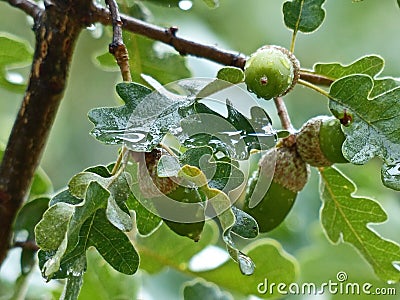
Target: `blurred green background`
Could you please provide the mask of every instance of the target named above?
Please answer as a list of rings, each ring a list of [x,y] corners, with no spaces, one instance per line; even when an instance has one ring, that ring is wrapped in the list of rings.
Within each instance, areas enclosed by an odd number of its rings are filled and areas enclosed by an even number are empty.
[[[92,127],[86,116],[91,107],[112,106],[118,104],[113,87],[120,79],[118,72],[107,72],[97,67],[94,61],[95,55],[107,51],[110,40],[107,35],[101,35],[102,27],[97,25],[95,30],[86,30],[81,34],[76,49],[70,74],[69,84],[46,148],[41,165],[50,177],[56,190],[65,186],[71,176],[91,165],[102,164],[115,160],[117,153],[117,147],[102,145],[88,134]],[[299,33],[295,53],[303,68],[311,68],[315,62],[339,62],[347,64],[366,54],[379,54],[387,61],[383,76],[400,77],[400,11],[395,0],[374,1],[368,0],[355,3],[350,0],[328,0],[324,6],[328,14],[322,26],[316,33],[306,35]],[[161,25],[175,25],[179,27],[178,35],[248,55],[264,44],[274,44],[290,47],[291,33],[284,25],[281,8],[284,1],[272,0],[220,0],[220,8],[210,11],[202,1],[195,0],[191,9],[187,11],[156,6],[146,3],[152,12],[154,22]],[[333,279],[339,271],[345,271],[353,282],[378,282],[371,269],[349,245],[332,246],[326,241],[318,220],[320,204],[318,193],[318,176],[313,170],[313,176],[298,198],[295,205],[286,222],[268,235],[278,240],[290,254],[299,259],[301,271],[300,281],[317,283]],[[380,178],[380,161],[375,159],[364,166],[339,166],[359,187],[357,194],[369,196],[378,200],[389,214],[389,222],[372,228],[388,238],[400,242],[399,230],[400,226],[400,194],[383,187]],[[133,278],[119,277],[105,268],[115,280],[108,280],[117,286],[123,279],[130,287],[131,297],[117,299],[179,299],[181,292],[180,284],[188,278],[171,269],[154,276],[141,273]],[[285,97],[289,112],[295,127],[299,128],[307,119],[320,114],[328,114],[327,99],[301,86]],[[0,1],[0,31],[10,33],[28,40],[33,47],[34,38],[31,29],[32,23],[24,13]],[[6,142],[23,96],[0,89],[0,142]],[[11,288],[18,271],[18,253],[15,249],[1,272],[0,299],[7,299],[1,289]],[[214,77],[220,66],[202,59],[188,57],[188,63],[195,77]],[[51,293],[43,294],[44,284],[36,273],[30,283],[30,299],[51,299]],[[276,128],[280,127],[274,106],[267,102],[266,106]],[[99,278],[89,271],[87,276],[93,290],[99,286]],[[89,283],[81,299],[92,299]],[[362,297],[340,295],[334,299],[366,299]],[[88,267],[102,265],[97,259],[93,259]],[[116,299],[111,294],[101,299]],[[29,68],[19,70],[26,75]],[[331,299],[326,295],[317,299]],[[55,282],[49,286],[59,288]],[[388,296],[384,299],[400,299]],[[398,295],[400,288],[396,285]]]

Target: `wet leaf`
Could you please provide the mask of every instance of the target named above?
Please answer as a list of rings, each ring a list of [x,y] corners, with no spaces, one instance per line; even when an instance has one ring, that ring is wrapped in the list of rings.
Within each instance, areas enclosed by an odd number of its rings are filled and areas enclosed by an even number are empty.
[[[400,258],[400,246],[393,242],[385,239],[369,228],[369,224],[374,223],[381,223],[387,221],[387,215],[379,203],[367,198],[353,196],[356,190],[355,184],[334,168],[320,168],[320,193],[323,204],[321,211],[321,222],[327,236],[332,243],[337,243],[344,242],[349,243],[355,247],[369,263],[373,268],[377,276],[386,281],[400,281],[400,275],[398,265]]]
[[[91,133],[95,138],[101,142],[108,144],[122,144],[124,141],[123,137],[131,116],[137,106],[145,97],[151,93],[151,90],[139,84],[133,83],[119,83],[116,87],[117,92],[121,98],[125,103],[125,105],[117,107],[101,108],[96,108],[89,111],[88,116],[89,119],[95,126]]]
[[[351,75],[340,79],[333,83],[330,90],[331,99],[329,105],[330,109],[335,116],[340,119],[346,117],[349,122],[343,128],[346,138],[342,148],[344,157],[354,164],[364,164],[376,155],[383,160],[382,173],[383,182],[386,186],[400,191],[400,130],[398,126],[400,119],[399,98],[400,100],[400,88],[391,89],[373,98],[370,97],[370,93],[373,89],[374,85],[373,79],[367,75]]]
[[[10,77],[10,68],[23,67],[28,65],[31,63],[33,51],[26,41],[23,41],[20,39],[7,33],[0,32],[0,86],[9,90],[13,92],[17,92],[22,93],[25,89],[25,83],[19,83],[14,82]],[[22,76],[18,74],[17,76]]]
[[[295,33],[299,31],[306,33],[314,32],[321,25],[325,18],[325,12],[322,6],[325,0],[294,0],[292,1],[288,1],[284,3],[283,7],[284,21],[286,26],[294,31]]]

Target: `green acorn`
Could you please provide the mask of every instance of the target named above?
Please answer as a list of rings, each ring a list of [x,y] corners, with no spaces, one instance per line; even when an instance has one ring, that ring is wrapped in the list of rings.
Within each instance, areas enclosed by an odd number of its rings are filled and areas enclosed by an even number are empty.
[[[310,170],[308,165],[303,161],[297,152],[295,146],[282,146],[270,150],[260,159],[259,168],[249,180],[246,195],[245,204],[243,210],[255,218],[259,226],[260,232],[269,232],[283,222],[293,205],[298,193],[304,186],[308,180]],[[264,170],[268,168],[276,159],[275,169],[270,187],[265,193],[265,185],[257,186],[257,182],[260,181],[260,176],[268,176]],[[250,201],[253,194],[260,194],[261,191],[264,195],[260,202],[251,208]]]
[[[348,161],[344,157],[342,153],[342,146],[345,139],[345,136],[342,130],[340,121],[334,117],[322,116],[318,116],[307,121],[302,127],[297,135],[296,140],[297,151],[305,162],[315,167],[320,167],[329,166],[335,163],[347,163]]]
[[[266,99],[282,96],[289,92],[294,86],[299,78],[299,72],[300,66],[298,61],[293,54],[283,47],[271,45],[261,47],[249,57],[244,68],[245,74],[245,82],[249,91],[255,93],[258,97]]]
[[[178,183],[180,179],[167,177],[159,177],[157,173],[157,165],[162,155],[169,155],[158,149],[155,149],[150,152],[145,154],[145,164],[148,172],[159,192],[163,193],[167,197],[181,203],[183,207],[185,203],[194,203],[201,202],[205,200],[196,188],[191,188],[182,182],[182,185]],[[162,219],[168,227],[178,235],[185,236],[197,242],[199,239],[204,226],[204,220],[191,223],[181,223],[165,219]],[[193,214],[192,219],[197,220],[203,216],[204,218],[204,212],[200,209],[193,209],[189,211],[182,209],[182,212],[188,214]],[[150,196],[156,194],[151,188],[149,184],[141,183],[141,191]],[[160,211],[172,210],[167,201],[163,203],[161,200],[161,203],[157,201],[156,209]],[[161,197],[162,201],[165,198]],[[186,216],[189,218],[192,216]]]

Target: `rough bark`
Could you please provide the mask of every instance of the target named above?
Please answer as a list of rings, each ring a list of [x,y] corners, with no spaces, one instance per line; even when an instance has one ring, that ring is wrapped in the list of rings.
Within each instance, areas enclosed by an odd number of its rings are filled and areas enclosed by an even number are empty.
[[[34,28],[36,39],[35,51],[28,86],[9,138],[0,169],[0,264],[5,260],[12,236],[12,228],[15,217],[25,198],[30,186],[33,175],[38,165],[65,89],[68,76],[68,72],[75,44],[81,29],[87,26],[90,18],[91,2],[87,0],[75,1],[64,1],[58,0],[46,5],[45,10],[37,10]]]

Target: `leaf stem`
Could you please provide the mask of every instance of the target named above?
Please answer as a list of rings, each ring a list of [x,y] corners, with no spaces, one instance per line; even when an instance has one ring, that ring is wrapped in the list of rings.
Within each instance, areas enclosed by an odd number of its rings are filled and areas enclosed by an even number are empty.
[[[124,146],[123,145],[119,154],[116,162],[111,172],[112,177],[113,176],[116,175],[116,174],[120,167],[122,163],[122,161],[127,151],[127,148]]]
[[[115,58],[120,69],[123,81],[130,82],[132,81],[130,70],[129,61],[129,55],[126,47],[123,41],[122,32],[122,22],[118,8],[118,6],[115,0],[106,0],[106,4],[108,5],[110,14],[112,19],[113,33],[113,39],[109,46],[109,52],[114,55]]]
[[[276,97],[275,96],[274,101],[277,111],[278,115],[280,119],[283,129],[287,130],[290,132],[294,131],[294,128],[291,122],[286,106],[282,97]]]
[[[299,78],[298,83],[311,89],[323,95],[324,96],[328,97],[330,99],[334,100],[334,99],[328,92],[309,82],[301,79],[300,80]]]
[[[292,53],[294,53],[296,39],[297,35],[297,31],[293,31],[291,42],[290,51]]]

